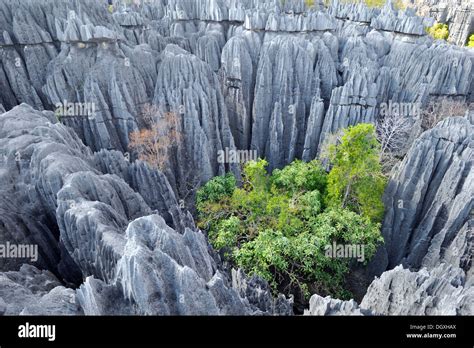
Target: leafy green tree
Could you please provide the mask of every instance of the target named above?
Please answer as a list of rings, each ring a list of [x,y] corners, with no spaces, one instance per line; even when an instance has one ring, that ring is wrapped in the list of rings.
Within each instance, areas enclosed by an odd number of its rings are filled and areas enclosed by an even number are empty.
[[[275,169],[272,174],[272,183],[274,187],[280,191],[285,191],[293,193],[301,191],[310,191],[317,190],[322,193],[325,193],[327,182],[327,175],[325,170],[317,161],[313,161],[306,163],[296,159],[292,164],[287,166],[282,169]]]
[[[223,198],[227,196],[231,196],[236,186],[236,178],[231,174],[229,173],[224,176],[218,176],[214,178],[210,181],[202,188],[198,191],[197,196],[197,203],[198,205],[204,202],[216,202]]]
[[[375,128],[372,124],[358,124],[345,130],[339,144],[334,144],[329,146],[329,157],[332,167],[328,177],[328,194],[327,201],[330,206],[348,209],[376,221],[380,221],[383,216],[384,208],[382,200],[382,196],[386,185],[386,180],[382,173],[382,168],[379,160],[380,152],[380,145],[376,137]]]
[[[447,40],[449,36],[449,29],[447,24],[437,23],[431,27],[427,28],[427,30],[428,34],[432,36],[435,39],[443,40]]]
[[[379,229],[380,225],[347,210],[339,209],[325,212],[314,216],[305,224],[303,229],[297,235],[287,235],[283,232],[277,230],[267,229],[260,232],[256,238],[235,249],[233,255],[238,265],[251,273],[257,274],[268,280],[273,287],[286,293],[296,290],[307,297],[312,293],[347,298],[349,294],[343,287],[344,279],[350,268],[350,259],[330,258],[326,256],[325,247],[335,242],[342,244],[362,244],[367,247],[364,252],[367,259],[371,258],[375,252],[377,244],[382,241]]]
[[[472,34],[471,36],[470,34],[469,40],[467,44],[468,47],[474,47],[474,34]]]
[[[344,279],[350,268],[351,260],[326,257],[325,247],[333,242],[351,244],[357,243],[366,245],[366,259],[370,258],[381,240],[380,225],[363,216],[336,205],[328,207],[325,202],[328,189],[328,175],[317,160],[306,163],[298,160],[281,169],[274,170],[272,174],[268,174],[266,168],[268,164],[265,160],[247,162],[243,170],[241,187],[236,187],[235,182],[230,175],[214,178],[201,188],[197,193],[198,227],[207,230],[211,244],[236,266],[243,268],[246,272],[259,275],[269,281],[275,291],[295,295],[297,303],[303,303],[313,293],[342,297],[346,297],[348,293],[344,288]]]

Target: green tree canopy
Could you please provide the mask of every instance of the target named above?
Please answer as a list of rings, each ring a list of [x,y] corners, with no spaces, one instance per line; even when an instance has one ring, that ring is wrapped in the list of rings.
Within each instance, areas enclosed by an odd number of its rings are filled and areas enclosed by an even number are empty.
[[[443,40],[447,40],[449,36],[449,29],[447,24],[437,23],[433,25],[433,26],[426,29],[429,35],[430,35],[435,39]]]
[[[199,227],[207,231],[210,242],[226,258],[237,267],[243,268],[247,273],[259,275],[269,281],[275,291],[294,294],[297,302],[307,300],[312,293],[342,297],[347,297],[348,293],[344,288],[344,280],[354,260],[328,257],[325,252],[327,246],[333,243],[364,245],[366,261],[372,256],[376,249],[377,244],[381,242],[380,225],[367,217],[342,207],[341,203],[331,202],[329,195],[329,176],[319,162],[315,160],[307,163],[297,160],[284,168],[274,170],[272,174],[268,174],[266,168],[268,164],[265,160],[247,162],[243,170],[241,187],[237,187],[235,179],[229,174],[223,177],[217,177],[211,180],[199,190],[197,195],[198,223]],[[363,167],[361,163],[354,164]]]
[[[385,188],[386,180],[382,173],[382,169],[379,159],[380,145],[376,137],[375,128],[372,124],[358,124],[345,130],[339,144],[334,144],[329,146],[329,157],[332,167],[328,177],[328,195],[327,200],[330,206],[345,208],[367,217],[374,221],[380,221],[383,216],[384,208],[382,200],[382,196]]]

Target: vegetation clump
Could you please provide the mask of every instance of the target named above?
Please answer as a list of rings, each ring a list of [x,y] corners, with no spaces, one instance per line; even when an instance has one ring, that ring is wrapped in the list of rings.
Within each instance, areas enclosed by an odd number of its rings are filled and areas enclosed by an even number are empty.
[[[436,23],[431,27],[427,28],[427,30],[428,34],[432,36],[435,39],[443,40],[447,40],[449,36],[449,33],[448,24]]]
[[[335,243],[343,245],[363,245],[366,261],[374,254],[379,243],[383,240],[380,233],[380,222],[383,212],[382,195],[385,184],[378,159],[380,147],[376,139],[374,125],[361,124],[344,130],[340,143],[330,147],[330,159],[332,168],[328,174],[319,161],[305,162],[298,160],[281,169],[275,169],[270,175],[266,168],[268,164],[264,159],[249,162],[243,167],[242,184],[239,188],[232,174],[213,178],[197,192],[197,206],[200,228],[207,230],[210,242],[226,258],[236,266],[244,269],[247,273],[260,275],[268,281],[275,291],[294,295],[302,301],[307,300],[311,293],[347,298],[351,295],[344,287],[344,281],[353,260],[346,258],[335,258],[327,254],[327,247]]]
[[[474,34],[470,35],[467,45],[469,47],[474,47]]]

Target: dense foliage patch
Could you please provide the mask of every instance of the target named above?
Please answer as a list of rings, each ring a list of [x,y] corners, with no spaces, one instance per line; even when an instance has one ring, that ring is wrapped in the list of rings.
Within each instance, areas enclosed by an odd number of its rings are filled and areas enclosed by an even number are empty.
[[[467,45],[469,47],[474,47],[474,34],[470,35]]]
[[[386,181],[382,173],[382,167],[379,160],[380,146],[375,134],[374,126],[370,124],[361,124],[350,128],[344,132],[339,144],[334,144],[329,147],[329,158],[333,166],[328,177],[328,201],[331,206],[342,206],[370,218],[372,221],[380,221],[383,216],[384,207],[381,199],[385,186]]]
[[[449,36],[449,33],[448,24],[436,23],[431,27],[427,28],[427,31],[434,39],[447,40]]]
[[[211,244],[229,260],[249,273],[259,275],[269,281],[274,290],[288,294],[292,293],[303,299],[314,293],[346,298],[350,295],[344,288],[344,280],[354,260],[327,256],[326,247],[334,243],[364,245],[366,261],[371,257],[382,240],[379,221],[383,212],[381,197],[385,183],[380,173],[380,165],[377,160],[379,146],[375,137],[375,131],[372,125],[360,124],[345,131],[339,143],[330,148],[332,170],[328,173],[317,159],[307,163],[297,160],[282,169],[276,169],[270,175],[266,170],[267,162],[263,160],[249,162],[244,166],[241,186],[237,187],[235,178],[231,175],[215,177],[197,192],[197,206],[200,228],[207,230]]]

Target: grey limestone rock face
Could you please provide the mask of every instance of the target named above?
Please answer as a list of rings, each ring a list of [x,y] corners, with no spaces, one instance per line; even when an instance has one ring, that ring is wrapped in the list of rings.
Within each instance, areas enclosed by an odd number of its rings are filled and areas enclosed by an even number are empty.
[[[8,242],[20,244],[30,244],[38,246],[38,259],[35,263],[38,267],[57,272],[61,251],[57,241],[59,233],[56,223],[55,213],[56,205],[55,195],[62,185],[62,176],[87,167],[84,160],[91,152],[84,147],[76,135],[63,125],[51,123],[46,114],[34,110],[28,106],[23,104],[0,116],[1,132],[1,172],[2,178],[0,184],[2,188],[1,211],[2,228],[0,236],[2,243]],[[21,264],[28,260],[22,259],[1,259],[1,270],[17,270]]]
[[[229,38],[222,51],[221,62],[222,86],[229,119],[229,123],[234,139],[237,148],[249,148],[250,144],[252,101],[253,101],[256,58],[252,57],[252,47],[247,36],[241,35]],[[255,34],[249,34],[259,42],[259,37]]]
[[[416,268],[425,264],[434,265],[442,261],[445,254],[461,229],[468,229],[466,225],[472,218],[474,184],[472,167],[473,161],[473,126],[466,118],[458,117],[444,120],[431,130],[424,133],[415,142],[397,171],[388,184],[385,195],[386,213],[382,229],[388,258],[388,268],[392,268],[401,263],[406,266]],[[460,256],[473,251],[459,250]],[[464,232],[472,236],[472,230]],[[467,242],[464,247],[470,248]]]
[[[395,10],[391,2],[387,2],[378,16],[372,18],[371,25],[373,28],[382,30],[395,32],[404,34],[417,35],[426,35],[425,28],[427,26],[424,18],[416,16],[414,12],[410,9],[403,12]]]
[[[335,17],[339,19],[347,19],[354,22],[359,22],[369,24],[371,23],[371,20],[380,14],[380,9],[376,8],[369,8],[362,2],[347,3],[347,2],[337,0],[333,0],[329,9],[329,13],[330,13]]]
[[[0,273],[0,312],[5,315],[82,315],[82,310],[76,300],[75,290],[65,288],[51,272],[47,271],[42,271],[31,265],[23,265],[19,271],[4,272]]]
[[[264,43],[256,74],[255,93],[253,107],[253,116],[251,148],[256,150],[260,156],[266,157],[270,164],[270,169],[276,168],[290,162],[295,158],[301,156],[303,152],[307,120],[312,104],[316,107],[314,113],[319,114],[316,109],[321,106],[312,103],[313,96],[330,90],[337,80],[335,66],[329,50],[321,39],[315,39],[314,43],[307,40],[279,36]]]
[[[115,276],[115,264],[122,254],[125,243],[124,232],[128,222],[147,214],[151,213],[151,209],[147,206],[142,197],[136,193],[120,179],[108,175],[98,176],[88,172],[78,172],[70,175],[57,195],[58,206],[57,211],[58,224],[61,231],[61,241],[69,254],[80,268],[84,278],[92,275],[108,281]]]
[[[367,268],[369,279],[400,264],[412,270],[417,270],[424,267],[430,270],[444,263],[464,272],[466,285],[470,287],[472,283],[472,264],[468,261],[472,256],[472,215],[473,203],[472,136],[472,123],[465,117],[456,117],[446,119],[430,130],[422,134],[414,143],[401,164],[393,174],[390,179],[384,195],[384,202],[386,209],[382,229],[385,244],[378,250],[377,255]]]
[[[247,135],[251,134],[250,147],[269,160],[271,169],[288,163],[294,158],[314,158],[327,134],[335,132],[339,129],[362,122],[375,123],[379,115],[380,104],[388,101],[425,103],[429,96],[469,96],[472,92],[472,58],[468,52],[427,38],[424,31],[425,19],[414,16],[412,11],[397,11],[388,5],[382,10],[368,8],[361,4],[349,4],[335,1],[328,12],[334,25],[317,29],[315,33],[289,28],[279,28],[278,24],[288,16],[294,19],[301,15],[297,10],[288,13],[280,9],[268,13],[268,5],[262,5],[247,18],[243,30],[228,41],[222,51],[222,78],[231,128],[238,148],[250,143]],[[243,73],[239,64],[249,66],[249,58],[252,58],[252,68]],[[317,104],[311,109],[313,98],[322,98],[323,104]],[[254,50],[261,51],[256,61],[250,53]],[[347,13],[358,14],[359,18],[347,18]],[[250,46],[249,42],[262,42],[257,45]],[[248,109],[249,99],[253,109]],[[253,123],[249,132],[249,120]],[[310,57],[305,63],[304,55]],[[317,145],[309,145],[314,140]],[[456,74],[449,68],[454,67]]]
[[[208,65],[195,56],[175,45],[169,45],[163,52],[154,94],[154,103],[160,106],[164,111],[177,113],[182,120],[184,141],[187,159],[181,159],[174,170],[178,177],[184,175],[186,162],[195,171],[195,175],[204,182],[216,175],[223,174],[226,169],[238,174],[239,170],[238,165],[234,163],[228,164],[218,162],[218,151],[227,149],[231,150],[235,148],[234,142],[227,115],[227,111],[217,76]]]
[[[371,74],[370,70],[360,67],[358,73],[351,73],[347,81],[343,86],[333,89],[331,97],[330,105],[325,116],[321,129],[321,136],[319,139],[319,147],[323,145],[326,136],[330,134],[335,133],[340,129],[355,125],[358,123],[375,123],[376,117],[376,109],[377,103],[376,99],[377,93],[377,86],[374,80],[375,76]]]
[[[472,313],[474,302],[474,292],[472,286],[467,286],[464,272],[460,269],[443,263],[430,270],[424,268],[416,272],[404,268],[400,265],[389,271],[384,272],[380,277],[375,279],[369,287],[359,306],[354,300],[344,301],[328,297],[324,298],[316,294],[311,297],[309,307],[305,314],[310,315],[468,315]]]
[[[267,283],[261,282],[259,289],[265,289],[265,299],[273,305],[263,307],[254,295],[262,292],[257,289],[250,289],[241,285],[230,285],[223,275],[216,269],[216,264],[209,254],[206,240],[202,234],[188,229],[181,235],[165,224],[164,220],[159,215],[150,215],[136,220],[129,224],[126,231],[126,241],[121,258],[116,264],[116,277],[108,283],[89,277],[78,291],[78,299],[83,306],[86,314],[124,314],[171,315],[202,315],[287,314],[291,314],[291,302],[284,298],[272,299]],[[114,305],[111,298],[117,298],[123,306]],[[241,293],[241,289],[246,289],[245,293]]]
[[[391,315],[464,315],[472,313],[474,304],[474,292],[472,287],[464,287],[465,276],[461,270],[442,264],[430,271],[423,269],[417,272],[412,272],[400,266],[384,273],[369,286],[367,293],[361,303],[361,307],[371,310],[374,314]]]
[[[472,35],[474,31],[474,5],[471,1],[463,0],[457,0],[457,2],[448,7],[447,6],[443,7],[441,6],[440,10],[442,13],[443,21],[449,24],[449,34],[448,41],[452,42],[460,46],[465,45],[469,40],[470,35]]]
[[[169,225],[182,233],[185,227],[194,228],[194,222],[192,216],[185,212],[185,208],[175,195],[171,186],[163,172],[156,170],[146,163],[141,161],[130,163],[130,159],[124,156],[121,152],[113,150],[102,150],[94,154],[94,164],[103,174],[113,174],[118,176],[124,180],[135,192],[139,193],[149,207],[155,212],[161,215]]]
[[[305,145],[305,141],[323,141],[326,133],[360,122],[374,122],[378,113],[372,102],[375,92],[378,104],[390,100],[405,102],[423,101],[429,95],[471,95],[472,57],[443,44],[434,44],[419,31],[422,20],[409,11],[398,11],[387,5],[382,10],[368,8],[364,5],[333,1],[328,11],[319,4],[308,9],[304,1],[289,1],[281,4],[277,1],[212,1],[192,2],[180,0],[125,8],[117,3],[114,14],[109,14],[104,5],[94,2],[75,3],[69,8],[64,0],[55,6],[47,0],[35,5],[28,0],[21,8],[29,22],[39,26],[34,35],[22,35],[44,45],[53,45],[54,51],[41,61],[48,69],[39,69],[35,61],[25,65],[27,70],[38,69],[42,77],[33,78],[35,93],[21,93],[29,98],[24,100],[38,108],[53,107],[64,101],[95,104],[94,117],[64,117],[64,122],[73,128],[83,141],[95,151],[102,149],[128,150],[128,133],[141,127],[140,115],[144,104],[154,102],[164,109],[183,107],[187,112],[181,114],[185,130],[193,134],[187,140],[187,156],[199,166],[203,180],[222,172],[223,166],[215,162],[216,152],[226,147],[257,150],[259,154],[271,157],[272,167],[282,166],[290,160],[316,154],[318,145]],[[2,95],[2,103],[8,110],[18,103],[9,86]],[[174,166],[172,175],[167,174],[176,190],[186,169]],[[281,111],[284,138],[270,144],[269,134],[278,134],[278,118]],[[19,67],[13,72],[16,52],[14,48],[4,66],[8,74],[18,73]],[[370,67],[370,74],[362,73],[360,89],[351,79],[361,66]],[[30,9],[52,10],[56,18],[35,16]],[[405,41],[392,32],[419,37],[421,41]],[[267,84],[284,78],[288,79],[268,93]],[[311,111],[312,100],[319,95],[324,103],[324,115],[320,103]],[[8,19],[6,35],[14,36],[13,23]],[[31,88],[26,79],[10,79],[26,85],[17,89]],[[188,51],[177,54],[177,47],[165,49],[168,44],[174,44]],[[180,60],[190,62],[181,74]],[[209,71],[216,72],[221,81],[217,82]],[[184,75],[195,76],[197,80],[181,79]],[[289,105],[296,110],[293,116],[287,112]],[[9,11],[14,2],[10,0],[4,12]],[[206,116],[197,122],[196,114]],[[304,63],[304,54],[312,56]],[[32,101],[36,92],[40,101]],[[280,59],[285,54],[295,58]],[[180,86],[177,79],[187,81]],[[268,57],[279,53],[277,59]],[[173,81],[169,76],[180,76]]]
[[[40,2],[30,1],[4,0],[0,5],[0,33],[1,67],[0,71],[2,92],[1,102],[8,110],[23,102],[41,110],[49,107],[50,101],[42,89],[44,85],[48,74],[45,68],[58,54],[60,50],[60,43],[65,25],[66,18],[72,14],[81,14],[76,17],[88,22],[82,33],[91,39],[90,35],[94,36],[115,35],[112,31],[103,27],[92,35],[91,29],[93,25],[104,25],[108,26],[111,22],[105,7],[96,1],[84,0],[73,2],[62,0],[57,1],[45,0]],[[79,27],[69,27],[67,32],[80,34]]]
[[[262,281],[262,279],[255,276],[248,278],[241,269],[236,270],[232,270],[232,287],[237,290],[241,297],[247,298],[251,304],[258,308],[259,313],[266,313],[282,315],[291,315],[293,310],[292,308],[293,298],[287,299],[280,293],[276,299],[271,295],[271,290],[266,282]]]
[[[434,19],[438,22],[447,24],[449,28],[449,34],[448,41],[460,46],[464,46],[468,40],[469,36],[473,33],[474,27],[474,4],[469,0],[453,0],[448,2],[440,0],[416,0],[411,2],[407,1],[403,1],[406,5],[414,7],[419,15],[428,16]]]
[[[354,300],[344,301],[336,299],[332,299],[330,296],[324,297],[324,298],[316,294],[311,296],[309,304],[309,310],[305,311],[305,315],[315,315],[319,316],[334,315],[370,315],[370,311],[365,310],[361,309],[357,303]]]
[[[73,289],[62,287],[64,286],[58,286],[53,289],[31,304],[26,306],[20,313],[20,315],[62,315],[82,315],[83,311],[77,300],[76,294]]]
[[[440,42],[431,43],[427,42],[416,45],[399,41],[395,41],[389,54],[383,58],[386,65],[394,68],[399,67],[400,90],[406,95],[405,100],[415,100],[423,98],[416,98],[416,94],[422,96],[421,90],[426,87],[428,94],[436,96],[450,96],[463,95],[468,96],[471,92],[471,85],[473,70],[473,57],[470,51]],[[454,75],[449,71],[454,68],[458,71]],[[406,63],[400,66],[399,61]]]
[[[83,310],[84,315],[98,315],[102,314],[113,315],[134,315],[138,314],[136,307],[124,298],[121,290],[115,284],[111,285],[104,282],[91,276],[86,278],[84,282],[76,292],[77,300]]]
[[[0,127],[2,134],[2,190],[4,194],[1,207],[2,230],[1,241],[37,244],[39,251],[38,267],[52,270],[59,278],[48,271],[41,271],[30,265],[23,264],[18,272],[1,272],[2,284],[0,288],[2,311],[7,314],[163,314],[275,314],[281,306],[287,305],[285,314],[291,313],[291,303],[284,298],[278,298],[279,306],[262,309],[250,299],[240,294],[219,271],[204,235],[195,228],[191,215],[180,208],[171,186],[163,174],[140,162],[130,163],[120,152],[104,150],[94,154],[84,145],[71,129],[55,121],[50,113],[37,111],[23,104],[0,116]],[[15,264],[2,264],[2,271],[17,268],[26,260],[17,260]],[[17,216],[6,210],[16,204],[22,207]],[[81,286],[76,290],[64,287],[63,283]],[[20,218],[37,223],[18,224]],[[168,221],[159,215],[159,211],[164,211]],[[269,286],[261,281],[261,287]]]
[[[219,309],[215,300],[206,284],[211,278],[213,271],[212,260],[207,253],[206,243],[202,234],[200,240],[188,234],[195,233],[188,230],[182,236],[167,226],[161,217],[155,215],[136,220],[127,229],[127,241],[123,255],[118,265],[118,277],[126,298],[134,300],[142,314],[177,315],[219,314]]]
[[[360,308],[376,315],[464,315],[472,312],[474,301],[472,269],[473,231],[472,213],[474,192],[472,174],[473,146],[472,129],[473,125],[467,118],[453,117],[440,122],[436,127],[422,134],[415,142],[391,179],[384,196],[386,211],[382,232],[385,242],[367,269],[373,274],[381,276],[373,280],[360,304]],[[308,314],[360,314],[353,307],[354,303],[313,295]]]
[[[132,49],[117,42],[103,39],[99,44],[93,43],[69,43],[48,66],[49,74],[44,88],[56,110],[62,108],[67,110],[58,113],[58,117],[66,124],[74,129],[88,146],[97,151],[103,148],[127,151],[129,140],[129,133],[138,128],[139,117],[142,113],[144,106],[150,102],[156,76],[156,57],[151,49],[147,46],[137,46]],[[68,103],[78,103],[82,106],[89,107],[85,113],[68,115]]]

